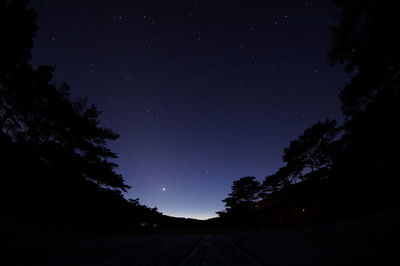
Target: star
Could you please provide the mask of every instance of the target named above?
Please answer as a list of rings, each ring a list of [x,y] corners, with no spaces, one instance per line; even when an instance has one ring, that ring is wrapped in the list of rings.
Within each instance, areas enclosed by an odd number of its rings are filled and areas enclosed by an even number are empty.
[[[341,68],[328,68],[325,57],[330,39],[329,30],[332,4],[319,3],[317,8],[311,7],[315,0],[289,1],[281,5],[270,3],[249,5],[245,0],[235,2],[231,5],[218,4],[210,5],[199,0],[190,0],[184,5],[170,1],[116,1],[111,5],[101,0],[95,5],[54,5],[54,1],[46,0],[31,4],[38,7],[41,26],[34,50],[34,66],[43,63],[59,64],[55,79],[71,83],[73,97],[88,97],[90,103],[97,104],[104,112],[100,119],[103,124],[122,136],[115,142],[110,142],[113,151],[121,155],[117,162],[128,186],[137,182],[133,174],[141,177],[141,189],[128,191],[127,197],[140,197],[146,203],[156,205],[166,214],[180,208],[192,208],[199,197],[210,196],[210,201],[204,201],[198,206],[217,210],[229,187],[226,182],[254,172],[261,178],[274,169],[265,169],[263,161],[267,157],[272,168],[280,164],[280,154],[292,136],[298,136],[314,119],[320,120],[328,116],[341,115],[337,106],[336,90],[346,83],[347,76],[342,75]],[[251,157],[240,157],[252,148],[260,146]],[[314,23],[302,23],[305,16],[312,16]],[[359,53],[354,47],[349,47],[351,55]],[[67,21],[71,12],[76,12],[73,20]],[[210,15],[205,21],[201,20],[202,13]],[[171,194],[163,183],[172,187]],[[59,18],[53,26],[55,13]],[[315,112],[303,106],[313,106]],[[279,137],[274,132],[286,132]],[[49,2],[47,10],[41,7]],[[177,200],[183,204],[171,204]]]

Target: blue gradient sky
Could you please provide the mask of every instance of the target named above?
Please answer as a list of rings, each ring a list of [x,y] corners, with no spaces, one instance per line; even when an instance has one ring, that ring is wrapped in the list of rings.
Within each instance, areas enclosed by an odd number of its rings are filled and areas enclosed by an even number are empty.
[[[140,202],[152,207],[157,206],[160,211],[168,215],[206,219],[215,216],[215,212],[223,209],[222,199],[226,197],[234,180],[244,176],[255,176],[260,180],[280,168],[283,148],[316,121],[331,118],[341,119],[338,91],[345,84],[347,77],[339,67],[330,68],[326,61],[326,53],[330,46],[330,27],[334,22],[334,6],[328,1],[123,1],[37,1],[32,1],[32,6],[39,14],[38,23],[40,27],[33,52],[33,63],[57,65],[56,81],[65,81],[71,85],[73,95],[87,97],[103,111],[101,118],[103,124],[120,134],[121,138],[110,145],[118,155],[119,171],[133,188],[125,195],[131,198],[140,198]]]

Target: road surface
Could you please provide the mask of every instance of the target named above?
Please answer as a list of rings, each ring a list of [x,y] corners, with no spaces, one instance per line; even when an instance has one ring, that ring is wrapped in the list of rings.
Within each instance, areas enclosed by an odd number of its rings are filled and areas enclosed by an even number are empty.
[[[227,265],[400,265],[400,245],[399,241],[400,233],[399,227],[400,223],[399,210],[393,210],[381,214],[328,225],[291,229],[270,229],[230,234],[200,235],[174,235],[170,234],[143,236],[109,237],[74,235],[37,231],[26,227],[22,228],[14,225],[2,226],[0,232],[2,236],[0,248],[1,252],[0,265],[8,266],[19,265],[83,265],[87,266],[96,265]]]

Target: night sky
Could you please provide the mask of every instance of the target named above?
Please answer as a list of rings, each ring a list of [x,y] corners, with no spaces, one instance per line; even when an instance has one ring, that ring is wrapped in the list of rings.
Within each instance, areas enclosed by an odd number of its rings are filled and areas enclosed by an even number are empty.
[[[103,111],[101,118],[102,124],[120,134],[120,139],[108,145],[118,154],[118,171],[133,188],[125,196],[129,198],[140,198],[141,203],[158,208],[163,214],[204,219],[215,216],[215,212],[224,209],[221,200],[226,197],[234,180],[244,176],[256,176],[260,181],[283,165],[282,160],[283,148],[315,122],[327,118],[341,119],[338,91],[346,83],[347,77],[340,67],[331,67],[325,62],[331,39],[330,25],[334,24],[335,8],[329,0],[308,1],[270,0],[203,1],[143,0],[50,1],[34,0],[32,6],[38,14],[39,29],[33,51],[33,64],[57,65],[56,82],[68,82],[72,88],[72,96],[87,97]]]

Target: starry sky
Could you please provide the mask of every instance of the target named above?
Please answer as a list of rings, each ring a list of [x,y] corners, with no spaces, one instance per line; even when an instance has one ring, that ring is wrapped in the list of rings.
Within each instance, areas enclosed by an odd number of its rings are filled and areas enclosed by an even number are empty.
[[[222,199],[226,197],[234,180],[244,176],[254,176],[261,180],[281,167],[283,148],[316,121],[332,117],[342,121],[337,93],[349,78],[340,67],[330,67],[325,60],[331,41],[330,26],[335,23],[335,8],[329,0],[308,1],[294,0],[238,0],[234,1],[218,0],[136,0],[91,1],[63,0],[33,0],[31,4],[38,14],[39,29],[34,44],[32,65],[45,64],[56,65],[56,81],[70,83],[73,96],[87,97],[102,110],[101,123],[119,133],[121,138],[109,145],[118,155],[118,171],[133,188],[125,194],[129,198],[140,198],[141,203],[154,207],[168,215],[203,219],[215,216],[215,212],[223,209]]]

